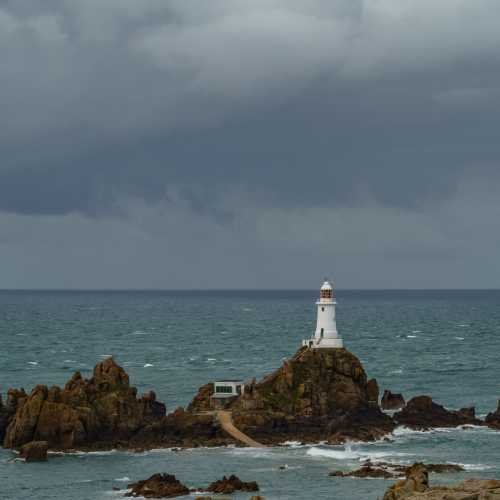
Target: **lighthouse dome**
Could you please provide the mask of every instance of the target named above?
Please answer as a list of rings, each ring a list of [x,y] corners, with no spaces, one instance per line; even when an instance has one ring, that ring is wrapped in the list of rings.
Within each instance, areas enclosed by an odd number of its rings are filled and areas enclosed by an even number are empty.
[[[332,290],[333,288],[329,281],[327,280],[325,280],[320,290]]]

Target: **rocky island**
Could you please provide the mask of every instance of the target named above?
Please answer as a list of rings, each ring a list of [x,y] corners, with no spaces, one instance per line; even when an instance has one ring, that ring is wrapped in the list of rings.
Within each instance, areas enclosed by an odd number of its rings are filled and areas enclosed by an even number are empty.
[[[86,379],[77,371],[63,388],[37,385],[29,395],[22,389],[9,389],[5,404],[0,401],[0,435],[6,448],[18,449],[30,442],[45,442],[50,450],[147,449],[155,447],[189,447],[239,444],[238,436],[224,428],[213,405],[213,383],[202,386],[187,408],[179,408],[168,414],[165,405],[157,400],[153,390],[139,397],[136,388],[130,385],[128,375],[111,357],[95,365],[91,379]],[[380,409],[378,383],[373,379],[369,380],[359,359],[344,348],[330,349],[312,349],[304,346],[278,369],[258,382],[254,380],[247,384],[244,393],[227,401],[224,413],[229,415],[231,426],[251,440],[268,445],[281,443],[288,440],[337,444],[350,440],[369,441],[378,439],[392,432],[397,424],[421,429],[468,424],[485,424],[475,417],[473,408],[451,411],[435,403],[427,395],[411,399],[403,409],[391,417]],[[497,429],[499,410],[488,415],[487,424]]]
[[[111,357],[96,365],[90,379],[84,379],[78,371],[63,388],[37,385],[28,396],[24,390],[10,390],[6,404],[0,405],[0,429],[4,447],[17,449],[32,441],[46,441],[51,450],[130,448],[137,449],[158,446],[207,446],[234,443],[234,439],[225,433],[218,424],[211,406],[212,384],[204,385],[186,409],[179,408],[167,415],[165,405],[157,401],[153,391],[139,397],[136,389],[130,385],[128,375]],[[302,348],[292,359],[288,360],[277,370],[259,382],[253,381],[247,385],[245,393],[231,401],[227,409],[231,412],[234,425],[254,438],[268,444],[281,442],[288,439],[314,441],[325,440],[336,443],[349,439],[372,440],[391,432],[395,425],[392,419],[383,413],[378,406],[378,387],[375,380],[368,380],[360,361],[346,349],[326,349],[318,350]]]

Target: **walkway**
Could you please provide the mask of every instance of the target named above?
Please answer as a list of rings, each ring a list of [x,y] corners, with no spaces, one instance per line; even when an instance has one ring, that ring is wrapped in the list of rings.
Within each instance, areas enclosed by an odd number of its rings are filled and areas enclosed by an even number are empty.
[[[230,436],[239,441],[251,447],[260,448],[265,448],[266,446],[254,440],[245,434],[235,427],[232,418],[231,412],[229,411],[220,410],[216,412],[216,416],[223,430],[227,432]]]

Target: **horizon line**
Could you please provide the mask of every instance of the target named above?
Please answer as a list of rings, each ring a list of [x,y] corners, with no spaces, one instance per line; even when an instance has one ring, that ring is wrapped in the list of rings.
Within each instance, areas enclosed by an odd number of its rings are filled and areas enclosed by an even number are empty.
[[[304,292],[317,291],[317,288],[60,288],[56,287],[52,288],[35,287],[33,288],[0,288],[0,292]],[[378,291],[500,291],[500,287],[448,288],[444,287],[428,288],[421,287],[417,288],[374,288],[335,288],[336,291],[344,292],[357,291],[361,292]]]

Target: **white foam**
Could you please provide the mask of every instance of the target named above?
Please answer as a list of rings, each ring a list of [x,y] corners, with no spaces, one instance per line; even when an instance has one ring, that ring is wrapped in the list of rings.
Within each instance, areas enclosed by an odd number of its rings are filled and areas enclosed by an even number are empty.
[[[403,372],[403,370],[401,369],[397,369],[399,370],[394,370],[389,372],[389,374],[402,374]]]
[[[216,358],[207,358],[207,361],[212,362],[216,361]]]
[[[457,337],[459,336],[455,337],[455,339],[460,340],[465,340],[464,337]]]
[[[413,330],[412,333],[414,334],[418,333],[422,333],[422,331],[418,330]]]
[[[34,361],[29,361],[28,364],[35,366],[39,364],[38,362]]]
[[[492,466],[483,464],[475,464],[459,463],[449,462],[449,463],[454,465],[458,465],[462,467],[467,471],[481,471],[490,469],[494,468]]]
[[[409,454],[390,451],[372,452],[374,451],[365,451],[358,449],[353,449],[351,445],[346,444],[343,450],[328,448],[311,447],[306,453],[310,456],[315,457],[330,458],[338,460],[356,460],[363,461],[367,459],[373,460],[374,459],[380,459],[391,456],[406,456]]]
[[[155,366],[153,365],[155,364],[146,363],[144,366],[144,368],[151,367]]]
[[[124,482],[129,482],[130,480],[130,478],[126,476],[123,477],[114,479],[115,481]]]
[[[407,338],[417,338],[417,336],[415,335],[407,335]]]
[[[286,441],[281,444],[284,446],[290,447],[292,448],[296,448],[305,446],[302,442],[298,441]]]

